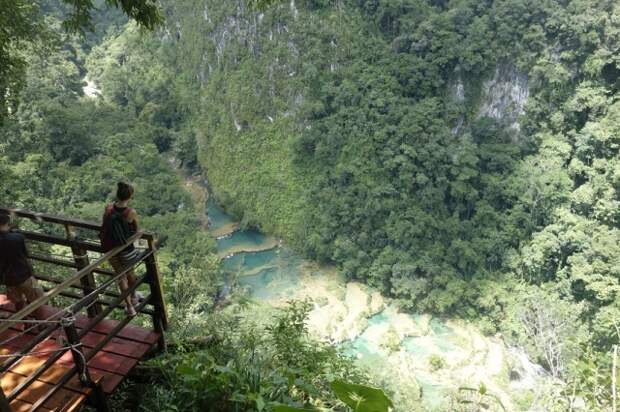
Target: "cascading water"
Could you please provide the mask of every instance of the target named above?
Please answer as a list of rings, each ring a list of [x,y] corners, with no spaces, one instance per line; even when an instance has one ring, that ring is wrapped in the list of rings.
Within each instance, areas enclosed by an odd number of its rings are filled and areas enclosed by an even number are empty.
[[[224,260],[223,267],[252,298],[259,302],[276,305],[291,299],[313,299],[313,308],[309,315],[309,328],[317,337],[339,345],[363,367],[368,367],[375,380],[383,385],[393,385],[393,392],[406,387],[402,395],[394,394],[402,406],[405,396],[421,400],[426,410],[445,410],[448,395],[464,384],[476,386],[483,381],[490,392],[499,397],[505,406],[513,410],[513,394],[534,389],[546,377],[541,367],[530,362],[524,352],[506,346],[501,339],[485,337],[471,325],[453,321],[444,322],[426,315],[413,315],[401,313],[394,307],[390,306],[381,295],[358,283],[348,282],[333,269],[320,267],[302,258],[273,239],[254,230],[240,230],[238,224],[211,201],[208,202],[209,230],[217,236],[218,251]],[[231,292],[229,284],[225,293]]]

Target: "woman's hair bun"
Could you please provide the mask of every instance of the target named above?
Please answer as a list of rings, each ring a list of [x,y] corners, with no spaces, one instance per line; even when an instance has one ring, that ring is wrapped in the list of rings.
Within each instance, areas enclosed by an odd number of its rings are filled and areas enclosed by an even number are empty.
[[[127,200],[133,195],[134,190],[133,186],[127,183],[123,182],[118,182],[117,185],[117,193],[116,195],[118,200],[122,201]]]

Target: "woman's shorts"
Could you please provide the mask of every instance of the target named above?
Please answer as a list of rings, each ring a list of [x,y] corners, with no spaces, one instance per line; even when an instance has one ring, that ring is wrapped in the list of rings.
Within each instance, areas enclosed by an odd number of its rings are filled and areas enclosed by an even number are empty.
[[[118,279],[121,281],[127,278],[126,274],[133,274],[133,268],[127,270],[128,267],[130,267],[130,262],[133,255],[127,255],[120,254],[115,256],[110,257],[109,261],[113,268],[116,273],[119,274],[126,270],[125,275]],[[136,252],[137,254],[137,249]]]
[[[30,303],[34,301],[43,295],[43,291],[39,285],[35,277],[33,275],[21,284],[16,286],[7,286],[6,290],[8,299],[14,303]]]

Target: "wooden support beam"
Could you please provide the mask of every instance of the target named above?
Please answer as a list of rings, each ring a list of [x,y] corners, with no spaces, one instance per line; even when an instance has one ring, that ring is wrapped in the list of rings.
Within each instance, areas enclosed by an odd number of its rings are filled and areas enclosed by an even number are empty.
[[[6,397],[2,388],[0,386],[0,412],[12,412],[12,409]]]
[[[110,412],[112,411],[106,394],[102,387],[101,382],[97,382],[93,388],[93,391],[91,395],[91,399],[97,412]]]
[[[76,263],[71,261],[53,258],[53,257],[36,254],[29,253],[28,257],[32,260],[37,261],[44,263],[48,263],[53,265],[66,267],[69,268],[77,268]],[[93,270],[93,273],[101,274],[109,276],[114,276],[117,274],[110,270],[98,268]]]
[[[72,247],[74,246],[81,247],[89,251],[103,253],[103,248],[98,244],[92,242],[88,242],[75,239],[76,240],[71,240],[61,237],[42,233],[23,230],[17,230],[18,233],[20,233],[28,240],[56,245],[60,245],[68,247]]]
[[[160,340],[158,344],[159,350],[164,351],[166,348],[165,334],[164,333],[168,326],[168,321],[163,292],[160,280],[159,272],[154,254],[155,248],[154,241],[151,237],[148,241],[149,250],[153,252],[145,261],[149,285],[154,301],[154,314],[152,318],[154,330],[160,334]]]
[[[72,314],[61,319],[61,323],[69,344],[71,346],[71,350],[73,361],[77,368],[79,380],[83,386],[90,387],[94,386],[92,378],[88,369],[82,346],[75,324],[75,318]]]
[[[79,270],[83,269],[89,266],[89,259],[87,251],[85,248],[74,244],[71,248],[76,268]],[[92,270],[84,275],[80,280],[82,286],[84,297],[88,296],[96,287],[95,279]],[[98,301],[98,295],[95,299],[97,299],[93,304],[87,308],[88,317],[92,318],[101,313],[101,305]],[[70,224],[65,224],[65,232],[68,240],[75,240],[75,232]]]

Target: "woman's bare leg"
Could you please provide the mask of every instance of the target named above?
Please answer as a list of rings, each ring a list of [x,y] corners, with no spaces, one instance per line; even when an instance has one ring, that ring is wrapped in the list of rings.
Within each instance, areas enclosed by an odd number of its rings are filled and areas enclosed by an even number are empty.
[[[126,277],[122,277],[118,282],[121,293],[123,293],[128,290],[129,286],[128,281]],[[130,293],[125,299],[126,305],[127,308],[132,307],[132,297]]]

